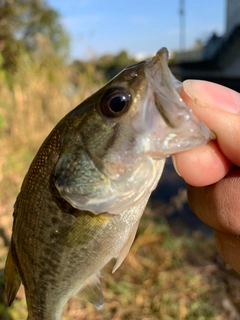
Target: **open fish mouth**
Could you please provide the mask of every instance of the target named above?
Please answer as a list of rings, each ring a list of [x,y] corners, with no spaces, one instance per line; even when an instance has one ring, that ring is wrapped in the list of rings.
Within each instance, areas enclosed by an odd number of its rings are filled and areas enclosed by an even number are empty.
[[[203,144],[212,139],[215,139],[215,134],[207,128],[205,124],[198,120],[198,119],[186,105],[180,96],[180,91],[183,84],[173,76],[167,65],[168,57],[168,52],[166,48],[161,48],[153,58],[146,63],[145,72],[148,85],[147,101],[145,102],[143,110],[145,122],[148,126],[149,131],[151,135],[152,145],[147,153],[156,159],[162,158],[181,151]]]

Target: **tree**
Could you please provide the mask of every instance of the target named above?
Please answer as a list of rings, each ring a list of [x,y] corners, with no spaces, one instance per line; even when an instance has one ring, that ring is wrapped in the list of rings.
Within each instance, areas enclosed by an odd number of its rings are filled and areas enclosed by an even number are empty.
[[[31,54],[37,52],[39,45],[39,35],[45,38],[52,47],[54,53],[64,58],[68,52],[69,46],[69,39],[67,34],[64,30],[60,23],[59,14],[54,9],[50,8],[44,0],[0,0],[0,52],[3,58],[3,68],[9,70],[16,70],[18,57],[22,50],[25,50]]]
[[[129,57],[128,52],[124,50],[115,55],[116,56],[106,55],[102,56],[97,62],[97,69],[103,72],[106,79],[106,80],[110,80],[113,77],[123,69],[137,62],[134,58]]]

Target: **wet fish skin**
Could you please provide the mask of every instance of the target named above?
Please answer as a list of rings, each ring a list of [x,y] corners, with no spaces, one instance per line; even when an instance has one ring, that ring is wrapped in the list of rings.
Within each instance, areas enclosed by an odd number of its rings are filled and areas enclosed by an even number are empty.
[[[98,272],[113,258],[117,259],[114,271],[118,268],[127,254],[134,239],[139,222],[151,192],[155,188],[163,169],[166,157],[174,153],[206,142],[211,136],[210,131],[195,118],[181,100],[175,88],[179,85],[172,77],[167,68],[167,52],[162,48],[153,59],[125,69],[105,86],[78,106],[61,120],[43,143],[32,163],[23,183],[15,205],[12,239],[5,270],[5,281],[6,295],[10,305],[14,299],[22,281],[25,288],[28,310],[28,320],[60,320],[65,303],[80,290],[79,296],[100,308],[104,302]],[[102,101],[108,98],[108,94],[114,96],[115,91],[130,100],[127,110],[116,115],[106,103],[101,110]]]

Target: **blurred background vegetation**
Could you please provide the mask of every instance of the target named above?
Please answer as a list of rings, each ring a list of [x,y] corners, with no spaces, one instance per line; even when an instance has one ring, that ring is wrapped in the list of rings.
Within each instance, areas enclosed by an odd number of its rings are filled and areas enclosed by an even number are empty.
[[[0,215],[0,320],[17,320],[26,319],[27,314],[23,287],[18,294],[17,301],[8,309],[4,303],[3,270],[11,234],[13,204],[18,193],[24,176],[35,153],[46,136],[56,123],[69,111],[110,79],[123,68],[136,62],[125,50],[115,55],[106,55],[91,61],[69,61],[69,36],[61,26],[59,14],[44,1],[36,0],[0,0]],[[217,255],[211,232],[207,233],[197,228],[188,228],[184,223],[176,225],[171,219],[177,210],[184,214],[186,207],[186,192],[183,182],[178,180],[170,168],[168,174],[164,176],[160,185],[165,190],[168,183],[174,184],[176,193],[168,195],[168,203],[161,196],[161,192],[155,194],[150,203],[141,222],[136,240],[125,262],[115,274],[111,274],[111,263],[103,272],[104,278],[102,282],[106,299],[104,307],[101,311],[97,311],[90,305],[73,298],[65,308],[64,319],[129,319],[198,320],[211,319],[221,320],[230,319],[240,319],[238,312],[240,308],[239,278]]]

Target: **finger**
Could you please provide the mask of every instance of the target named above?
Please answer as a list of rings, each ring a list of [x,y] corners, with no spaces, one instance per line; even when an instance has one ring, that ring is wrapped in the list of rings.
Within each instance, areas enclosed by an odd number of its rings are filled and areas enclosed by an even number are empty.
[[[230,161],[236,165],[240,166],[240,148],[236,148],[236,146],[240,145],[240,114],[233,114],[225,111],[217,110],[217,105],[213,105],[216,109],[208,107],[198,107],[184,92],[183,96],[187,96],[185,97],[187,103],[199,119],[203,121],[216,135],[218,144],[222,152]],[[240,104],[240,98],[239,100],[239,106]]]
[[[202,120],[217,136],[217,141],[222,152],[230,161],[236,165],[240,166],[240,148],[236,148],[240,142],[240,94],[230,89],[213,83],[202,81],[186,81],[183,86],[182,95],[183,98],[200,120]]]
[[[215,231],[215,237],[217,249],[222,258],[237,272],[240,273],[240,261],[239,257],[240,253],[240,240],[239,236],[223,233],[219,231]]]
[[[240,234],[240,221],[239,217],[240,199],[239,195],[240,185],[240,168],[234,166],[229,173],[223,179],[212,185],[201,187],[196,187],[188,186],[187,189],[188,199],[189,205],[193,212],[205,223],[222,232],[236,234]]]
[[[203,186],[212,184],[218,181],[224,177],[229,171],[232,165],[230,161],[224,156],[219,147],[216,141],[212,141],[205,145],[200,146],[191,150],[179,153],[173,156],[173,163],[177,172],[181,175],[188,184],[196,186]]]
[[[206,81],[196,80],[186,80],[183,84],[183,88],[182,93],[185,93],[195,104],[197,106],[204,108],[210,108],[219,110],[235,114],[240,113],[239,93],[233,90],[215,83],[210,82]]]
[[[219,180],[228,172],[231,167],[230,162],[240,166],[240,148],[236,148],[236,145],[240,145],[240,115],[238,114],[240,107],[240,95],[236,92],[227,88],[211,83],[203,81],[187,81],[183,84],[186,91],[182,90],[181,96],[197,116],[200,119],[217,135],[217,145],[213,143],[203,147],[180,153],[175,156],[175,161],[178,171],[187,182],[193,185],[199,186],[213,183]],[[208,168],[212,168],[211,175]],[[234,113],[224,111],[225,109]],[[189,83],[191,84],[189,90]]]

